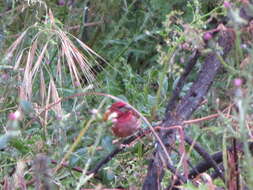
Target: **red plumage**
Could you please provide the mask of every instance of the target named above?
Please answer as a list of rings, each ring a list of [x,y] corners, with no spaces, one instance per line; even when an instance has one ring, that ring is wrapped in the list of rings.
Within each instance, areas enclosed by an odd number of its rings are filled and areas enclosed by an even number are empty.
[[[112,130],[115,136],[120,137],[126,137],[130,136],[136,132],[140,126],[141,124],[141,120],[137,113],[129,107],[123,102],[117,102],[111,105],[111,106],[106,113],[106,118],[111,117],[108,115],[115,114],[115,118],[113,119],[113,123]]]

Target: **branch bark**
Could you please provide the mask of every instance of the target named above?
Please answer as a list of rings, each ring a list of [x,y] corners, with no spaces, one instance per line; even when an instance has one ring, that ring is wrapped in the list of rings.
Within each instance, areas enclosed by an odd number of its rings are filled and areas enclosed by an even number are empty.
[[[212,84],[215,77],[218,71],[221,66],[221,63],[215,51],[207,55],[197,79],[191,87],[189,91],[182,99],[177,105],[174,110],[171,110],[169,103],[165,114],[165,118],[163,121],[162,126],[168,128],[168,130],[163,130],[159,132],[159,135],[165,145],[168,149],[168,152],[170,152],[170,147],[175,143],[176,139],[176,129],[170,129],[169,131],[170,126],[181,125],[183,121],[188,119],[198,107],[207,93]],[[142,190],[161,190],[161,182],[163,178],[164,172],[164,162],[168,162],[168,157],[167,159],[160,145],[158,143],[157,147],[154,151],[152,160],[151,160],[148,168],[148,172],[143,185]],[[235,38],[234,30],[224,28],[224,30],[219,32],[219,38],[218,42],[223,50],[223,58],[225,58],[230,51],[233,46]]]

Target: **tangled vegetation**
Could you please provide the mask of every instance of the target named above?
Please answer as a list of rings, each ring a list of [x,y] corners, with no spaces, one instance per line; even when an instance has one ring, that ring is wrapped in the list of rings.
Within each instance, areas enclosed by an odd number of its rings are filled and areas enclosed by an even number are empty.
[[[203,1],[195,0],[131,0],[84,0],[2,0],[0,4],[0,133],[0,183],[1,189],[83,189],[87,188],[100,189],[106,188],[137,189],[201,189],[213,190],[218,188],[233,190],[253,187],[252,150],[252,72],[253,1],[249,0],[226,1],[210,0]],[[110,129],[112,122],[104,120],[104,114],[110,105],[116,101],[128,102],[143,121],[140,131],[128,138],[120,139],[114,136]]]

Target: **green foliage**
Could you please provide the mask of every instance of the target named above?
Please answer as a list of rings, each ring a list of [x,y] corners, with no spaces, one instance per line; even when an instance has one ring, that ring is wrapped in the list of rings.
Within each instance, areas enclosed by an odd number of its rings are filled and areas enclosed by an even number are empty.
[[[52,163],[44,162],[46,169],[42,173],[51,178],[62,189],[69,189],[75,187],[96,188],[101,184],[106,187],[140,188],[146,175],[147,161],[153,150],[153,137],[148,137],[138,141],[134,146],[119,154],[100,170],[96,177],[73,171],[72,167],[79,167],[86,171],[92,168],[118,145],[113,143],[115,139],[109,129],[111,124],[103,121],[103,114],[112,101],[96,96],[79,97],[75,96],[58,101],[60,98],[79,92],[85,92],[91,89],[113,95],[130,103],[153,123],[164,118],[165,106],[181,74],[189,56],[194,49],[206,50],[202,35],[207,28],[212,28],[226,11],[221,6],[221,1],[151,0],[115,0],[71,1],[69,5],[61,6],[55,1],[46,0],[16,1],[0,1],[0,50],[1,54],[0,69],[0,145],[1,150],[0,159],[1,170],[0,179],[8,176],[21,160],[27,163],[23,180],[28,181],[32,179],[36,170],[34,166],[35,159],[44,158],[41,153],[48,159],[59,162],[65,160],[68,166],[62,168]],[[207,97],[207,103],[202,105],[194,114],[195,119],[218,112],[222,116],[215,120],[192,125],[185,131],[211,153],[221,150],[225,151],[233,137],[244,143],[245,158],[241,163],[242,176],[248,184],[253,186],[252,169],[247,166],[252,165],[252,158],[247,146],[249,138],[248,119],[253,112],[251,104],[252,92],[252,66],[243,57],[247,57],[252,60],[251,41],[239,31],[235,49],[227,60],[221,60],[224,67]],[[195,80],[203,60],[199,59],[197,66],[182,90],[180,97],[185,95]],[[202,182],[198,188],[189,183],[183,187],[187,189],[210,189],[209,185],[224,186],[223,182],[217,181]],[[238,18],[238,11],[232,9],[226,12],[233,16],[229,24],[238,28],[243,24]],[[224,116],[223,109],[233,102],[239,108],[231,113],[233,120]],[[185,148],[194,165],[201,160],[200,156],[189,147]],[[243,77],[247,83],[242,87],[235,88],[231,83],[235,77]],[[95,25],[83,26],[85,7],[89,3],[88,22]],[[172,158],[175,163],[181,159],[178,155],[173,154]],[[166,186],[172,175],[168,172],[165,176]],[[219,53],[217,44],[208,44]],[[84,70],[81,59],[90,65]],[[99,61],[104,62],[102,69],[97,65]],[[54,107],[48,107],[51,103],[59,101]],[[236,90],[235,96],[230,94],[231,90]],[[57,168],[54,173],[47,168]],[[84,43],[80,41],[84,37]]]

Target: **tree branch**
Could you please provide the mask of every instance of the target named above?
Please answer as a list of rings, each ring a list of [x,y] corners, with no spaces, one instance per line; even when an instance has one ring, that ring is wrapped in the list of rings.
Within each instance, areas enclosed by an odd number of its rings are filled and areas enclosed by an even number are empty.
[[[182,99],[176,107],[175,112],[171,112],[174,110],[167,110],[162,126],[169,128],[171,126],[177,125],[181,125],[183,120],[187,120],[198,107],[211,86],[214,79],[218,71],[221,66],[221,62],[215,52],[208,54],[202,67],[197,79],[188,92]],[[147,190],[151,189],[153,190],[157,190],[161,189],[160,184],[164,174],[163,162],[161,161],[166,158],[159,144],[157,144],[157,147],[154,153],[153,159],[150,162],[147,175],[145,179],[144,184],[142,189]],[[227,55],[233,46],[235,37],[234,31],[230,29],[225,29],[225,31],[220,31],[220,36],[218,41],[220,46],[223,48],[223,58]],[[175,128],[170,130],[164,130],[160,131],[159,135],[166,147],[168,148],[174,144],[176,140],[176,132]]]

